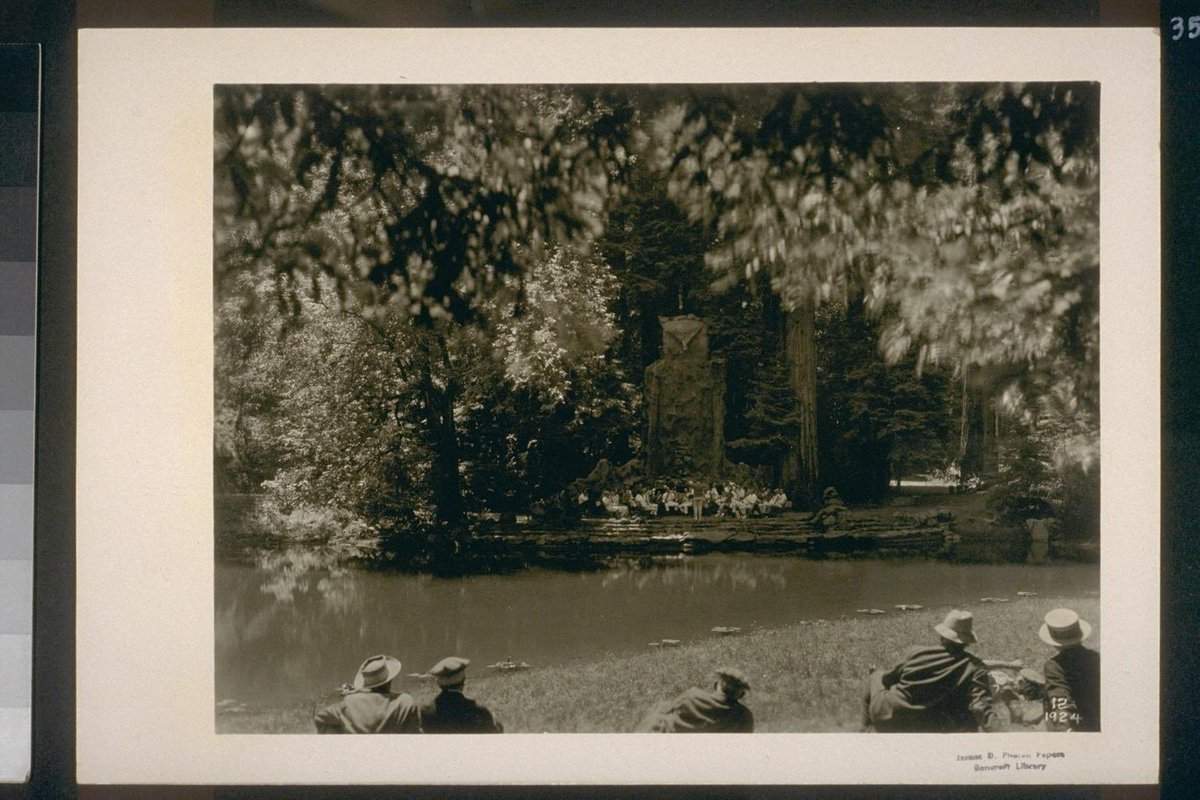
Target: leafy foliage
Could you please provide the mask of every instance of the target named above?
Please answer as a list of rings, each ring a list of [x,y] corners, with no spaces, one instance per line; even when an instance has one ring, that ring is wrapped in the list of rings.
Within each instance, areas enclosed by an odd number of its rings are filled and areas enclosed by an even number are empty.
[[[894,175],[887,123],[881,108],[858,88],[831,86],[808,92],[792,86],[768,89],[757,101],[765,106],[761,116],[743,117],[729,110],[726,99],[693,103],[682,114],[678,127],[664,136],[672,174],[672,189],[699,218],[713,218],[718,239],[706,256],[707,264],[730,284],[766,268],[786,308],[827,299],[844,290],[847,275],[855,270],[873,243],[872,232],[883,211],[885,197],[881,186]]]
[[[309,503],[350,510],[384,524],[409,524],[424,513],[419,488],[427,476],[429,457],[407,411],[413,400],[404,375],[407,333],[402,324],[383,329],[369,325],[360,317],[329,308],[303,292],[293,292],[300,305],[299,317],[264,300],[287,278],[257,280],[245,274],[240,279],[249,296],[232,295],[218,307],[217,334],[219,343],[236,331],[253,330],[257,346],[220,359],[217,384],[217,420],[241,415],[240,425],[217,426],[217,453],[269,452],[273,470],[255,486],[247,484],[263,472],[243,474],[240,479],[245,488],[266,488],[286,511]],[[258,398],[258,402],[238,406],[242,397]],[[244,313],[249,305],[256,305],[255,314]]]
[[[499,276],[521,277],[545,244],[599,231],[599,214],[626,159],[625,143],[634,111],[628,102],[599,91],[566,92],[550,88],[469,86],[268,86],[219,88],[216,93],[217,280],[263,264],[283,274],[336,276],[339,293],[356,296],[367,310],[397,302],[422,320],[447,314],[457,320],[471,319]]]
[[[507,379],[517,387],[528,387],[551,403],[561,403],[571,388],[572,376],[583,376],[602,368],[607,346],[617,337],[616,319],[609,309],[617,290],[617,283],[607,265],[589,252],[582,254],[556,246],[525,276],[524,295],[521,301],[499,307],[494,346],[502,356]]]
[[[636,428],[637,392],[603,355],[617,333],[609,307],[616,284],[606,264],[591,255],[556,249],[526,276],[524,310],[518,316],[515,292],[491,298],[480,312],[488,314],[486,327],[452,325],[440,320],[429,329],[402,315],[371,322],[353,308],[329,307],[302,288],[285,290],[299,301],[299,314],[270,302],[282,277],[240,275],[241,294],[228,297],[218,309],[217,336],[223,349],[219,361],[216,445],[221,472],[242,491],[265,490],[284,512],[311,504],[350,510],[393,538],[412,532],[434,535],[446,521],[446,502],[483,509],[528,511],[532,501],[547,498],[590,469],[598,458],[630,448],[629,430]],[[445,471],[461,475],[460,498],[446,498]],[[244,453],[262,453],[263,466],[255,473],[246,468]]]
[[[618,286],[607,264],[593,253],[555,248],[527,274],[519,314],[517,301],[493,302],[489,308],[494,336],[477,340],[491,353],[490,364],[480,350],[472,360],[464,392],[464,467],[475,504],[480,508],[524,512],[559,493],[572,481],[587,474],[600,458],[632,455],[630,432],[638,430],[639,391],[625,380],[619,364],[609,357],[618,340],[615,315],[610,311]]]
[[[899,183],[883,229],[890,245],[885,265],[875,272],[868,297],[873,309],[890,317],[881,339],[884,350],[893,360],[916,344],[921,359],[1006,367],[1009,380],[1000,389],[1010,413],[1028,410],[1027,400],[1060,403],[1062,415],[1093,414],[1098,407],[1098,182],[1095,86],[1047,85],[971,88],[960,101],[961,128],[947,144],[954,182],[918,190]]]
[[[1012,429],[1002,442],[999,476],[988,494],[989,505],[1001,523],[1016,527],[1023,526],[1028,519],[1056,518],[1056,535],[1078,541],[1098,541],[1100,530],[1100,473],[1097,455],[1080,457],[1080,453],[1098,447],[1098,430],[1094,428],[1082,435],[1079,430],[1085,424],[1078,420],[1067,421],[1053,415],[1046,415],[1036,419],[1019,418],[1012,421]]]

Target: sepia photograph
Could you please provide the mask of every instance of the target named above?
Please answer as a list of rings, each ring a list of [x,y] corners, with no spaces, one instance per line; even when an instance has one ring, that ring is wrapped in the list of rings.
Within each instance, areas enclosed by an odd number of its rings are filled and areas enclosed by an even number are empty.
[[[1154,782],[1158,763],[1159,686],[1128,683],[1159,670],[1158,43],[1153,31],[1082,29],[622,29],[91,30],[80,32],[76,531],[76,776],[85,784],[669,785],[1054,784]]]
[[[213,145],[215,730],[219,733],[932,733],[1100,731],[1100,85],[1095,82],[892,83],[403,85],[215,85]],[[991,769],[1044,769],[1018,760]]]

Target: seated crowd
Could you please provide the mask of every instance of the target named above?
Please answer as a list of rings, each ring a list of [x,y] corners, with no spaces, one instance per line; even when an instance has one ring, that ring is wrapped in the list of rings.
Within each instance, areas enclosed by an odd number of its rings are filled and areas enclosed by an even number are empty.
[[[933,630],[939,635],[936,644],[914,646],[889,670],[870,670],[862,690],[861,721],[863,732],[966,732],[1003,730],[998,708],[1005,707],[1011,723],[1032,724],[1049,731],[1098,731],[1100,722],[1099,653],[1083,646],[1092,628],[1071,609],[1055,609],[1047,614],[1037,636],[1057,651],[1040,672],[1022,668],[1016,680],[998,679],[1000,672],[989,672],[989,666],[1020,667],[1018,662],[988,662],[965,649],[976,642],[971,612],[953,610]],[[381,654],[365,660],[341,701],[317,712],[313,720],[319,733],[500,733],[504,728],[488,709],[463,694],[468,660],[455,656],[444,659],[428,671],[441,690],[435,699],[419,706],[409,694],[392,692],[392,682],[402,669],[398,659]],[[755,716],[742,701],[751,683],[740,669],[724,666],[715,670],[709,685],[691,687],[674,699],[656,703],[634,731],[664,733],[719,732],[753,732]]]
[[[748,518],[776,515],[791,507],[785,492],[743,487],[732,481],[711,484],[707,489],[695,482],[627,487],[620,489],[605,489],[599,492],[580,491],[575,500],[586,514],[611,517],[683,515],[699,518],[705,516]]]

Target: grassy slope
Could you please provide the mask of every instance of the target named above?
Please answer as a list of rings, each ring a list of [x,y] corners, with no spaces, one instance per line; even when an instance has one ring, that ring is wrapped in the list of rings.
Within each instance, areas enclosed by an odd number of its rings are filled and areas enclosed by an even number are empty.
[[[720,637],[675,648],[650,650],[633,655],[611,656],[594,662],[497,675],[473,675],[467,693],[492,708],[509,732],[619,732],[631,730],[654,702],[674,696],[689,686],[706,681],[711,668],[721,665],[740,666],[750,677],[753,688],[746,701],[756,714],[757,730],[781,732],[854,731],[858,725],[862,680],[869,666],[890,667],[909,645],[936,641],[932,626],[941,620],[948,608],[928,608],[921,611],[802,624],[730,637]],[[1060,606],[1072,607],[1096,627],[1088,646],[1099,647],[1099,602],[1097,597],[1037,597],[1000,604],[982,604],[966,607],[976,615],[976,631],[982,641],[972,649],[984,658],[1019,659],[1036,668],[1054,652],[1036,637],[1045,611]],[[222,733],[311,733],[311,705],[303,708],[258,710],[218,717],[217,730]],[[433,693],[430,689],[418,694],[418,701]]]

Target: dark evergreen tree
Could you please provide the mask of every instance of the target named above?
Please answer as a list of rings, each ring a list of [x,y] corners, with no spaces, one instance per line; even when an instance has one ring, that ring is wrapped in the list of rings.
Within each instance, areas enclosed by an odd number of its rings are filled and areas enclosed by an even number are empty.
[[[642,371],[659,357],[661,342],[659,317],[701,312],[700,307],[708,293],[708,281],[704,271],[705,233],[702,225],[691,221],[668,195],[665,177],[639,165],[634,168],[626,194],[610,211],[605,232],[598,245],[599,252],[611,267],[621,286],[614,310],[623,324],[624,334],[617,354],[631,375],[640,378]]]
[[[728,442],[749,435],[749,415],[756,392],[755,383],[763,378],[762,370],[769,367],[782,349],[780,304],[764,275],[751,280],[711,291],[701,307],[700,313],[709,320],[710,350],[712,354],[725,360],[726,384],[725,407],[725,437]]]
[[[750,405],[744,415],[745,434],[728,442],[727,448],[733,457],[750,465],[765,467],[769,472],[773,488],[780,486],[783,461],[791,450],[801,422],[801,411],[794,392],[788,379],[787,365],[778,357],[762,367],[746,393]]]
[[[878,325],[868,318],[859,302],[847,306],[828,304],[817,313],[819,424],[823,483],[835,486],[847,502],[879,502],[886,496],[889,479],[947,464],[954,414],[952,385],[943,369],[919,370],[912,356],[890,366],[878,350]]]

